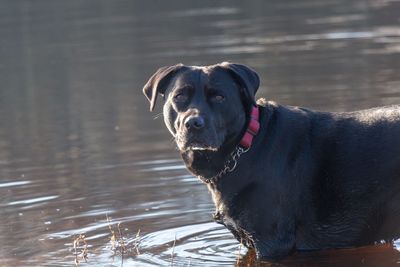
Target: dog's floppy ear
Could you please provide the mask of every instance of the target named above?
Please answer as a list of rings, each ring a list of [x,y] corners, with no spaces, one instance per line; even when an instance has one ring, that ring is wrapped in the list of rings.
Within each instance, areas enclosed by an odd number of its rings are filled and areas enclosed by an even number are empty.
[[[167,88],[168,84],[170,80],[177,71],[184,67],[183,63],[172,66],[167,66],[159,68],[150,78],[143,88],[143,92],[145,96],[146,96],[150,103],[150,111],[153,111],[157,100],[158,93],[164,94]]]
[[[226,62],[223,62],[218,65],[228,70],[232,74],[236,81],[241,87],[246,100],[250,102],[254,105],[256,104],[255,95],[258,89],[260,84],[260,80],[258,75],[255,71],[248,67],[244,65]]]

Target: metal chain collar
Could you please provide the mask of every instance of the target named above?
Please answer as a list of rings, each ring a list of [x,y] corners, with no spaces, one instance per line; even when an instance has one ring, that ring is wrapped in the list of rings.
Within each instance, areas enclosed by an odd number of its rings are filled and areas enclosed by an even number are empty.
[[[215,181],[228,173],[232,172],[236,169],[237,165],[237,163],[242,154],[243,154],[249,151],[250,147],[246,149],[240,146],[237,146],[235,150],[230,154],[230,158],[226,161],[224,166],[223,169],[214,176],[210,178],[206,178],[202,177],[200,178],[206,183],[215,183]]]
[[[239,145],[236,146],[235,150],[231,152],[229,158],[225,162],[225,164],[222,170],[218,172],[215,176],[211,177],[212,178],[199,177],[203,182],[215,184],[216,180],[229,173],[233,172],[237,168],[238,161],[242,154],[246,153],[251,147],[252,142],[254,137],[256,136],[260,129],[260,125],[259,118],[260,111],[258,106],[253,106],[251,112],[251,113],[246,131],[242,137],[240,141]]]

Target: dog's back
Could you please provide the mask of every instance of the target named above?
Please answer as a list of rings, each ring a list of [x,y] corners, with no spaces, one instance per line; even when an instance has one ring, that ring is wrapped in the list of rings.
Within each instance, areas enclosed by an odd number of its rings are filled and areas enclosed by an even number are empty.
[[[347,113],[328,113],[310,112],[311,122],[310,136],[311,150],[317,163],[315,172],[312,179],[312,185],[313,199],[309,200],[314,214],[309,214],[313,222],[313,229],[309,229],[312,234],[310,239],[311,243],[316,242],[323,247],[325,242],[331,247],[336,243],[341,247],[347,242],[352,245],[361,245],[380,240],[391,240],[394,232],[400,237],[400,205],[395,203],[400,203],[400,106],[392,106]]]

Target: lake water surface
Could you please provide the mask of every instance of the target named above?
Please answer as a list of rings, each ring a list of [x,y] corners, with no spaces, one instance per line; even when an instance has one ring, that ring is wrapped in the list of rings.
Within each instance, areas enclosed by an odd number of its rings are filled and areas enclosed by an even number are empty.
[[[212,221],[213,204],[205,186],[184,168],[174,144],[159,115],[161,108],[152,114],[140,89],[158,67],[181,62],[192,65],[212,64],[223,60],[248,64],[258,72],[262,80],[258,95],[284,104],[304,106],[320,110],[343,111],[400,103],[400,2],[392,0],[260,1],[182,1],[122,1],[90,0],[84,1],[24,0],[6,1],[0,3],[0,266],[73,266],[76,259],[84,266],[271,266],[256,261],[253,252],[242,248],[227,230]],[[385,245],[366,248],[296,255],[283,262],[281,266],[387,266],[400,265],[400,254],[395,247]],[[78,254],[87,247],[87,262]],[[79,244],[75,242],[80,234],[86,235]],[[112,230],[116,239],[113,250]]]

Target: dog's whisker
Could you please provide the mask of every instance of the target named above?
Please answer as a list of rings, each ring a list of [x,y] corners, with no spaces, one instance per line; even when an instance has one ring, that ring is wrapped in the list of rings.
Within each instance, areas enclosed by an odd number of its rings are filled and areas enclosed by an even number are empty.
[[[163,112],[161,112],[157,114],[153,117],[153,120],[155,120],[161,117],[163,117]]]

